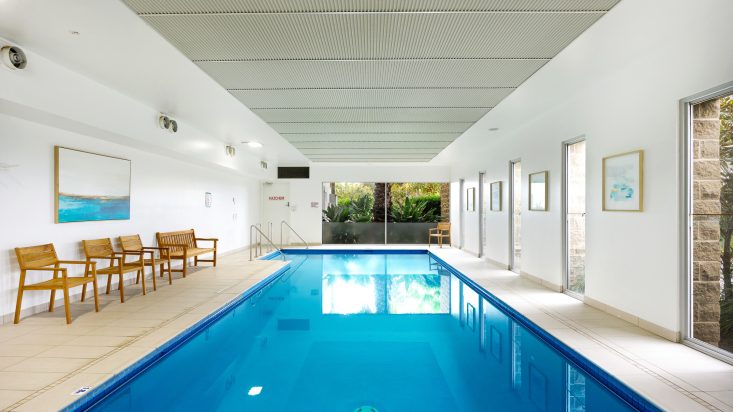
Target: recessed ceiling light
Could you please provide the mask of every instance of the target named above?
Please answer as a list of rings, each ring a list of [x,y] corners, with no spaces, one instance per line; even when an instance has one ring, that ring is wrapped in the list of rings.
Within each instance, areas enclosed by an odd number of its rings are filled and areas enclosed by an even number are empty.
[[[255,396],[259,395],[262,391],[263,388],[260,386],[254,386],[249,389],[248,394],[250,396]]]
[[[80,35],[80,32],[79,32],[75,30],[71,30],[68,32],[72,35]]]
[[[243,141],[240,143],[245,144],[246,144],[250,147],[255,148],[259,148],[263,147],[262,143],[255,141]]]
[[[497,131],[500,129],[496,127],[491,127],[493,128],[490,128],[487,130],[492,131]]]

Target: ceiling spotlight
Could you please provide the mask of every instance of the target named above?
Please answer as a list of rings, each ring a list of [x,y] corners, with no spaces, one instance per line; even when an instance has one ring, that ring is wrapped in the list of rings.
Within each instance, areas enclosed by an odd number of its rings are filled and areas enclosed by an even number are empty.
[[[236,154],[236,148],[230,145],[228,145],[225,147],[225,151],[228,157],[234,157]]]
[[[76,35],[74,36],[80,35],[80,32],[75,30],[71,30],[68,32],[72,35]]]
[[[243,141],[240,143],[244,144],[247,144],[249,147],[254,148],[259,148],[263,147],[263,144],[259,142],[255,141]]]
[[[493,128],[490,128],[487,130],[492,131],[497,131],[500,129],[496,127],[491,127]]]

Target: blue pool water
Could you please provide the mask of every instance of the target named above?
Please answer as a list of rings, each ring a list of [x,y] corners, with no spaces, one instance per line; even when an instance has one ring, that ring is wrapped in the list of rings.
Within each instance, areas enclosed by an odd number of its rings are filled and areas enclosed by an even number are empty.
[[[292,266],[253,295],[234,306],[182,344],[165,348],[166,356],[127,376],[85,399],[101,399],[92,405],[75,405],[101,411],[277,411],[352,412],[357,410],[386,412],[479,411],[621,411],[656,408],[583,359],[572,362],[528,326],[523,326],[522,316],[513,319],[491,302],[495,300],[452,269],[441,266],[435,258],[425,253],[342,253],[287,254]]]

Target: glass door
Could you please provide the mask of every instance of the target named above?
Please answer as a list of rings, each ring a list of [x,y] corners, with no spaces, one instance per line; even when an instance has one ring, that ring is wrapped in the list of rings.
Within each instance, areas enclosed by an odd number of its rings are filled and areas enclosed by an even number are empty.
[[[583,295],[585,290],[585,253],[586,247],[585,243],[586,191],[586,144],[584,139],[569,142],[564,144],[564,196],[565,226],[564,236],[565,262],[564,267],[565,271],[564,288],[571,294]]]
[[[515,160],[510,163],[510,196],[511,202],[510,227],[510,269],[515,272],[520,273],[521,269],[521,221],[522,199],[521,160]]]

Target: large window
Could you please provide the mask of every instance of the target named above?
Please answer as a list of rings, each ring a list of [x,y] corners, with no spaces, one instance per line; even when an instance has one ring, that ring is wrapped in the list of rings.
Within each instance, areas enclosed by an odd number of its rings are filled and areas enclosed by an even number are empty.
[[[437,222],[449,222],[449,183],[364,183],[330,182],[323,184],[323,203],[325,207],[322,214],[322,225],[323,243],[358,244],[382,244],[386,243],[407,244],[423,244],[428,242],[428,230],[436,227]]]
[[[688,133],[687,143],[688,197],[687,206],[689,231],[687,236],[688,254],[688,320],[687,337],[698,343],[730,355],[733,350],[733,136],[733,86],[720,92],[698,100],[693,100],[687,105]]]

